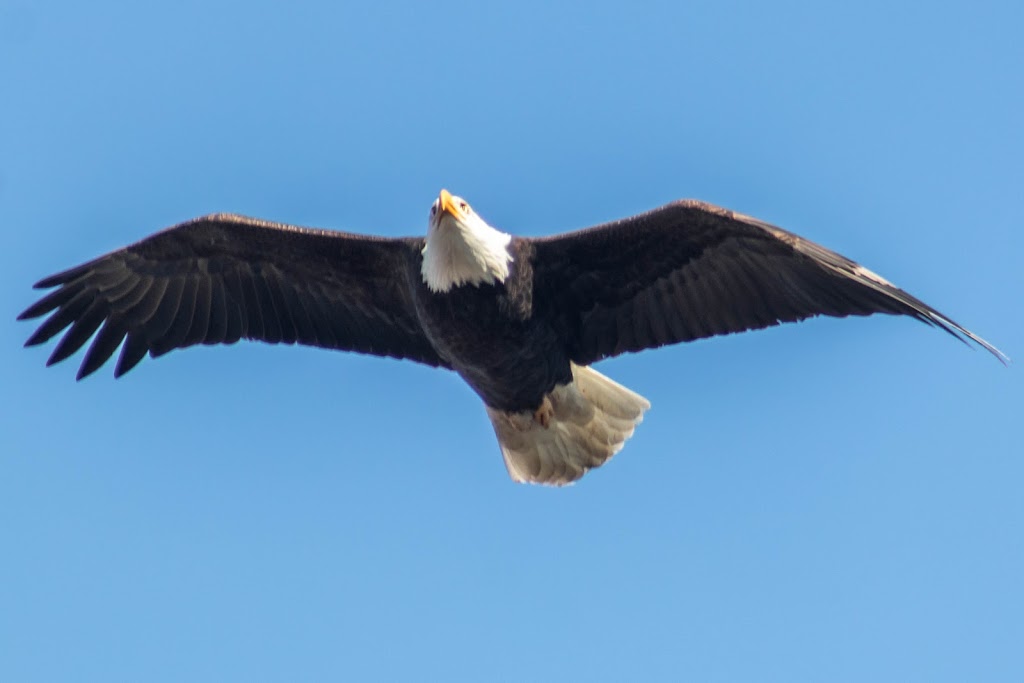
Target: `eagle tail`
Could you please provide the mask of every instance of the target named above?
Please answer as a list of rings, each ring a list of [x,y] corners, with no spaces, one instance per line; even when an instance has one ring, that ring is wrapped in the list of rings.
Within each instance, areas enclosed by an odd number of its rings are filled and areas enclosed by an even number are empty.
[[[641,421],[650,404],[645,398],[588,367],[572,364],[573,382],[558,386],[545,398],[545,403],[537,414],[528,411],[508,412],[487,408],[510,476],[514,481],[563,485],[579,479],[587,470],[600,466],[619,451]]]

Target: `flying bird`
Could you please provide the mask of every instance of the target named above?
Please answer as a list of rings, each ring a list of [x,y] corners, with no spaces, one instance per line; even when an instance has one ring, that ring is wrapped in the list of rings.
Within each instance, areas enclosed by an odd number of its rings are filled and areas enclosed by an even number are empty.
[[[50,314],[25,344],[42,344],[67,328],[46,365],[66,359],[92,338],[77,375],[78,380],[97,370],[121,347],[114,376],[130,371],[147,353],[152,357],[197,344],[232,344],[243,338],[402,358],[457,372],[483,400],[512,480],[559,485],[574,481],[618,452],[642,419],[649,401],[589,367],[598,360],[626,353],[824,315],[840,317],[878,313],[906,315],[979,345],[1004,362],[1007,358],[992,345],[888,281],[843,256],[765,222],[695,200],[678,201],[639,215],[578,231],[542,238],[515,237],[488,225],[464,200],[443,190],[430,208],[426,237],[384,238],[300,227],[228,214],[212,214],[181,223],[119,250],[39,281],[35,288],[56,288],[22,313],[19,320]]]

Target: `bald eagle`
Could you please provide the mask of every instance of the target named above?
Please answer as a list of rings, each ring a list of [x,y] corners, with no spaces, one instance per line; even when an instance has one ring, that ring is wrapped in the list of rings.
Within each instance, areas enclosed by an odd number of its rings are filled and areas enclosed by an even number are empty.
[[[93,338],[78,371],[78,380],[97,370],[122,346],[113,375],[122,376],[143,358],[198,344],[231,344],[243,338],[273,343],[293,343],[404,359],[456,371],[483,400],[512,480],[560,485],[572,482],[618,453],[650,405],[646,399],[590,368],[593,362],[621,354],[824,315],[840,317],[878,313],[907,315],[983,347],[1005,363],[1002,352],[944,315],[851,260],[767,223],[698,201],[678,201],[636,216],[575,232],[537,239],[516,237],[491,227],[462,199],[443,190],[431,206],[426,237],[382,238],[293,226],[229,214],[213,214],[176,225],[132,245],[39,281],[35,288],[57,288],[21,313],[20,320],[52,313],[25,344],[41,344],[67,328],[46,365],[64,360]]]

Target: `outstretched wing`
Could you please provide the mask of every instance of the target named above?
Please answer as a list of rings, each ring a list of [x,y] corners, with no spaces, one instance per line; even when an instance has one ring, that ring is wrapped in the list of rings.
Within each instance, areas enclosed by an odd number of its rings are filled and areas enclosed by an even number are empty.
[[[581,365],[626,352],[801,320],[816,315],[843,316],[882,313],[907,315],[940,328],[965,341],[974,341],[1005,363],[1006,357],[990,344],[906,292],[845,257],[764,222],[698,201],[680,201],[628,219],[562,235],[534,240],[534,304],[568,340],[571,359]]]
[[[124,343],[114,373],[117,377],[134,367],[148,352],[152,357],[195,344],[229,344],[244,338],[274,343],[293,343],[408,359],[435,366],[444,364],[422,332],[411,299],[409,281],[423,244],[422,238],[385,239],[298,227],[227,214],[215,214],[185,222],[94,260],[40,281],[35,288],[58,287],[18,316],[28,320],[54,311],[25,344],[41,344],[70,326],[48,360],[48,366],[69,357],[96,333],[78,372],[79,379],[97,370]]]

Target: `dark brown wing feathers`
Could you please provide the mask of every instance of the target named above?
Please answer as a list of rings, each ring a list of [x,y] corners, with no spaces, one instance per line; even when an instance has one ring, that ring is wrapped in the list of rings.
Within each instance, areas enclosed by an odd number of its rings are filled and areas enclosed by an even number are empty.
[[[63,361],[92,338],[77,377],[93,373],[121,346],[115,377],[133,368],[147,353],[153,356],[196,344],[233,343],[245,337],[275,343],[295,343],[409,359],[446,367],[422,332],[411,301],[409,277],[424,242],[418,238],[386,239],[302,228],[219,213],[189,221],[87,263],[39,281],[36,288],[56,288],[18,316],[20,320],[50,314],[25,344],[41,344],[67,329],[47,363]],[[617,354],[824,315],[904,314],[940,328],[963,341],[974,341],[1005,363],[1006,357],[991,345],[906,292],[842,256],[769,224],[700,202],[682,201],[624,220],[568,234],[530,240],[533,265],[533,310],[557,329],[575,362],[584,365]]]
[[[845,316],[878,313],[905,314],[942,329],[963,341],[972,340],[1005,362],[1005,356],[985,341],[912,296],[845,257],[766,223],[700,202],[682,201],[624,220],[568,234],[535,240],[535,302],[566,338],[572,359],[581,365],[621,353],[800,320],[816,315]]]
[[[126,373],[148,353],[155,357],[174,349],[197,344],[233,343],[244,337],[274,343],[294,343],[410,359],[431,365],[443,365],[420,328],[411,302],[407,277],[423,240],[377,238],[301,228],[221,213],[189,221],[87,263],[41,280],[36,288],[57,288],[24,311],[19,320],[51,314],[28,340],[27,345],[41,344],[67,328],[47,364],[63,361],[92,338],[77,377],[93,373],[122,345],[114,375]]]

